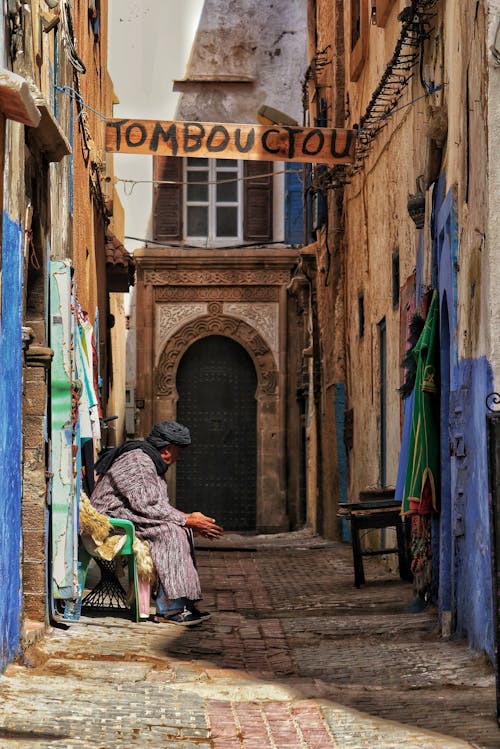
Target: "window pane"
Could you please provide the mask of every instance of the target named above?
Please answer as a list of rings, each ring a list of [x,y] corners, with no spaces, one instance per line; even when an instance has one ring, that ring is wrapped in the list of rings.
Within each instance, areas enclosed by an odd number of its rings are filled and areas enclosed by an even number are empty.
[[[217,218],[216,237],[238,237],[238,211],[237,207],[219,207],[217,209]]]
[[[208,202],[208,184],[188,184],[187,191],[187,199],[189,202],[193,201],[198,202]],[[187,172],[187,179],[188,183],[195,183],[208,182],[208,171]]]
[[[187,235],[195,237],[208,237],[208,208],[203,206],[189,206],[187,209]]]
[[[205,166],[208,167],[208,158],[204,158],[188,157],[187,162],[188,166],[191,167],[201,167]]]
[[[237,165],[237,160],[235,159],[216,159],[216,166],[219,167],[236,167]]]
[[[238,198],[238,191],[237,172],[231,172],[217,172],[217,202],[237,202]],[[225,180],[235,180],[231,182]]]

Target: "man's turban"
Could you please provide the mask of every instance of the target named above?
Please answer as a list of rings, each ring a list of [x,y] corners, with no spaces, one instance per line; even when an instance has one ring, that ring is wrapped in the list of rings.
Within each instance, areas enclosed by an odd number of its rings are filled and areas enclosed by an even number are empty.
[[[159,450],[169,444],[184,447],[191,445],[191,439],[190,432],[188,428],[174,421],[166,421],[155,425],[145,440],[151,444]]]

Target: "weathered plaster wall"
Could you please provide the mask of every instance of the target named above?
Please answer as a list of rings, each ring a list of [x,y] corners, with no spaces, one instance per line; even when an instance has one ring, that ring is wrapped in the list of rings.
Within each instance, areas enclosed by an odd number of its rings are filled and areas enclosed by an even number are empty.
[[[407,206],[408,193],[415,193],[416,178],[425,171],[425,106],[421,101],[393,116],[377,141],[363,171],[345,188],[346,264],[346,325],[347,391],[349,407],[353,409],[354,436],[350,459],[348,496],[354,501],[360,490],[380,485],[380,408],[379,325],[384,318],[386,324],[387,364],[386,377],[387,419],[386,486],[394,486],[396,481],[400,440],[400,399],[397,391],[401,384],[400,318],[399,305],[392,306],[392,256],[398,252],[401,286],[415,269],[418,232],[408,213]],[[390,26],[385,29],[370,27],[370,57],[367,69],[356,83],[348,83],[350,110],[349,125],[357,122],[367,103],[367,92],[375,88],[374,76],[379,77],[387,61],[388,37],[394,43],[395,29]],[[421,87],[415,82],[409,85],[406,101],[421,94]],[[364,330],[360,332],[359,298],[362,293],[364,308]]]
[[[387,128],[379,135],[363,171],[345,190],[347,245],[347,355],[349,360],[348,397],[354,408],[354,444],[350,463],[356,467],[350,478],[350,493],[354,496],[361,487],[378,483],[378,400],[377,391],[379,379],[378,363],[377,324],[386,317],[388,353],[387,391],[389,420],[388,425],[387,484],[395,484],[400,430],[398,388],[401,380],[399,340],[399,310],[391,307],[391,259],[393,252],[399,251],[401,285],[415,268],[418,233],[408,214],[406,204],[408,195],[416,191],[415,180],[426,168],[427,135],[430,125],[429,105],[447,105],[449,130],[445,156],[448,187],[457,182],[460,235],[459,314],[459,348],[462,356],[476,355],[485,351],[484,324],[487,305],[481,292],[482,264],[481,252],[484,241],[484,213],[486,202],[485,163],[478,156],[485,153],[485,131],[482,119],[485,106],[483,56],[484,16],[480,9],[476,14],[467,2],[446,3],[432,24],[442,30],[427,70],[436,84],[445,81],[447,88],[424,101],[418,101],[390,118]],[[369,33],[369,58],[357,82],[348,82],[350,125],[358,121],[388,59],[401,27],[393,15],[384,29],[371,25]],[[362,291],[364,295],[365,315],[365,335],[359,338],[358,296]],[[423,92],[416,75],[401,103],[415,99]],[[425,286],[431,283],[429,264],[426,260],[423,279]],[[427,237],[423,252],[429,257],[430,249]],[[361,464],[361,454],[368,458]]]
[[[302,117],[301,84],[305,68],[306,12],[304,3],[299,0],[274,0],[234,2],[234,0],[205,0],[200,22],[186,71],[186,82],[178,85],[183,93],[177,109],[177,119],[185,120],[198,119],[217,122],[256,122],[258,108],[266,103],[301,121]],[[227,84],[227,76],[234,77],[235,83]],[[203,83],[195,83],[200,76],[207,80]]]
[[[448,75],[449,84],[446,90],[449,129],[446,159],[447,190],[456,184],[459,236],[457,287],[458,294],[457,305],[458,313],[456,342],[458,358],[465,359],[489,354],[490,346],[498,335],[490,325],[491,301],[488,294],[489,254],[493,248],[484,246],[488,236],[494,244],[493,236],[487,230],[488,199],[491,195],[493,206],[496,202],[494,187],[488,180],[488,172],[495,169],[494,159],[486,160],[488,149],[488,131],[497,129],[494,118],[489,114],[490,128],[485,119],[485,112],[496,105],[494,95],[487,96],[488,73],[485,56],[487,47],[486,2],[475,6],[468,3],[448,3],[444,23],[445,54],[446,70],[453,70],[453,75]],[[490,150],[492,156],[496,151]]]
[[[440,614],[444,622],[450,618],[459,633],[466,636],[473,647],[492,652],[492,617],[485,420],[485,396],[493,387],[492,369],[496,364],[498,313],[494,288],[488,278],[498,278],[495,260],[498,226],[493,196],[488,227],[488,171],[495,173],[493,149],[487,162],[487,137],[494,147],[495,96],[487,97],[486,2],[472,4],[461,0],[440,4],[433,22],[434,34],[426,53],[424,71],[429,80],[446,85],[443,90],[425,100],[416,100],[423,92],[416,75],[400,103],[412,103],[391,117],[385,130],[379,135],[361,173],[345,188],[346,263],[347,395],[354,412],[354,438],[350,458],[349,494],[354,499],[361,488],[379,484],[379,376],[378,323],[385,316],[387,327],[387,396],[388,400],[387,457],[387,485],[395,482],[400,440],[400,410],[397,389],[400,383],[399,310],[391,307],[391,254],[399,249],[401,286],[417,267],[417,298],[427,287],[438,284],[442,301],[445,293],[450,316],[448,352],[446,335],[441,342],[443,361],[450,361],[449,391],[443,384],[442,401],[448,410],[443,431],[443,511],[440,521],[440,560],[435,559],[440,581]],[[358,121],[393,49],[400,27],[393,12],[385,28],[369,27],[369,56],[357,82],[351,82],[347,74],[349,125]],[[427,173],[428,135],[436,133],[443,139],[443,178],[430,189],[426,203],[426,226],[422,231],[422,254],[418,256],[419,235],[407,212],[407,195],[414,193],[416,176]],[[365,333],[359,336],[358,293],[364,293]],[[492,125],[487,130],[484,112]],[[441,108],[432,113],[428,105]],[[445,448],[450,440],[452,455]],[[435,232],[431,242],[429,227]]]
[[[488,113],[487,145],[490,156],[487,175],[489,184],[487,228],[483,256],[483,287],[488,302],[483,319],[484,328],[488,330],[490,356],[490,360],[495,380],[495,389],[499,391],[500,371],[500,296],[498,292],[500,285],[500,264],[498,260],[498,251],[500,240],[500,164],[495,155],[500,153],[500,129],[497,125],[500,121],[500,67],[489,53],[487,61],[488,69],[487,89]],[[497,33],[500,22],[500,0],[490,0],[487,4],[489,11],[487,33],[487,48],[498,41]]]
[[[100,258],[96,256],[96,243],[102,229],[95,213],[96,197],[91,188],[91,182],[96,183],[99,176],[110,176],[104,146],[104,129],[101,115],[111,116],[113,91],[111,81],[107,73],[107,35],[108,31],[106,5],[101,2],[100,21],[100,38],[98,44],[94,40],[94,35],[87,14],[83,11],[74,15],[75,33],[78,40],[78,52],[88,71],[79,77],[82,98],[97,112],[87,108],[82,117],[78,119],[78,111],[73,107],[72,157],[73,169],[73,236],[72,251],[78,297],[84,310],[88,312],[91,322],[95,321],[97,306],[100,306],[101,317],[106,315],[106,308],[100,305],[100,296],[105,288],[105,274],[100,276],[98,271]]]

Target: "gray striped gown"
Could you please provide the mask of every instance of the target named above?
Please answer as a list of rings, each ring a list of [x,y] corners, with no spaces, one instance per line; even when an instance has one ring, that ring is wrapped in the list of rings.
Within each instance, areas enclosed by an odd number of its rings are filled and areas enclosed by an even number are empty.
[[[153,562],[168,599],[184,597],[194,601],[201,599],[200,583],[191,552],[190,536],[191,531],[185,527],[185,515],[172,506],[169,501],[165,477],[157,474],[153,461],[142,450],[136,449],[124,454],[113,463],[108,471],[99,480],[91,497],[91,503],[97,511],[112,517],[131,520],[134,524],[138,538],[149,541]]]

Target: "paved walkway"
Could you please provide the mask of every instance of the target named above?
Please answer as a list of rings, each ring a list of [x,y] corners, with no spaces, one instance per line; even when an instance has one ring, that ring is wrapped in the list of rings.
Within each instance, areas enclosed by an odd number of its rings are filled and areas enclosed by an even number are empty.
[[[210,621],[188,631],[168,625],[136,624],[124,618],[87,616],[67,630],[56,629],[29,650],[23,664],[9,666],[0,680],[0,748],[39,747],[46,749],[149,749],[389,749],[459,749],[467,747],[500,748],[500,732],[495,716],[495,687],[491,666],[483,656],[470,654],[463,642],[442,641],[435,630],[435,612],[406,613],[412,597],[411,587],[385,572],[374,558],[366,562],[367,586],[355,590],[349,546],[328,543],[307,534],[257,538],[225,537],[226,548],[199,551],[198,560],[205,593],[204,606],[216,612]]]

